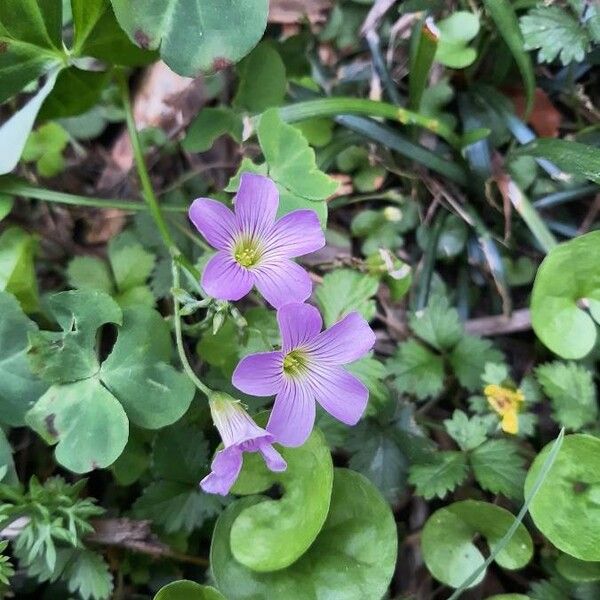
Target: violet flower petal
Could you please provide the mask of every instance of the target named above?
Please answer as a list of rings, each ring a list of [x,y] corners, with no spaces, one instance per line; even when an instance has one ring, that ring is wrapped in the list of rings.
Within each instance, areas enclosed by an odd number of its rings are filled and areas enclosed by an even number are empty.
[[[354,425],[358,422],[367,406],[369,394],[367,387],[356,377],[338,366],[319,366],[311,371],[309,378],[310,384],[317,401],[330,415],[347,425]]]
[[[282,365],[283,357],[281,352],[267,352],[249,355],[245,357],[240,361],[235,370],[232,377],[232,382],[234,386],[245,393],[257,396],[270,396],[276,394],[282,386],[283,370]]]
[[[224,300],[239,300],[249,292],[254,282],[252,275],[249,270],[239,265],[231,255],[225,251],[219,251],[208,261],[203,271],[201,281],[201,285],[208,295]]]
[[[315,421],[316,408],[314,399],[311,389],[306,383],[292,380],[285,380],[284,386],[276,398],[266,429],[275,436],[275,441],[289,447],[296,447],[302,445],[309,436]]]
[[[365,319],[357,311],[349,314],[331,327],[318,335],[308,347],[312,356],[318,361],[336,365],[346,364],[357,360],[366,354],[373,346],[375,342],[375,335]]]
[[[257,289],[262,295],[273,307],[278,308],[290,302],[302,302],[308,298],[312,292],[312,283],[308,274],[302,267],[288,259],[279,259],[271,261],[260,264],[252,269]]]
[[[279,193],[274,182],[267,177],[252,173],[245,173],[241,175],[240,184],[235,200],[235,213],[238,229],[251,237],[263,237],[270,231],[274,223],[279,203]]]
[[[240,473],[243,463],[241,450],[235,446],[222,449],[218,452],[212,462],[211,467],[211,471],[200,483],[201,488],[208,493],[218,494],[224,496],[228,494]]]
[[[268,443],[262,443],[258,450],[263,457],[268,468],[270,470],[274,472],[281,472],[286,470],[287,464],[279,452],[273,448],[272,444]]]
[[[212,247],[222,250],[229,248],[232,244],[238,229],[234,213],[221,203],[212,199],[204,198],[199,198],[194,201],[189,210],[189,217],[197,229]]]
[[[277,312],[277,318],[282,340],[282,352],[286,353],[300,346],[305,345],[319,334],[322,326],[322,319],[318,310],[314,307],[308,304],[293,302],[282,306]]]
[[[265,244],[267,248],[266,257],[275,256],[289,258],[301,256],[318,250],[325,245],[325,238],[316,213],[312,210],[304,209],[293,211],[278,219],[265,240]]]

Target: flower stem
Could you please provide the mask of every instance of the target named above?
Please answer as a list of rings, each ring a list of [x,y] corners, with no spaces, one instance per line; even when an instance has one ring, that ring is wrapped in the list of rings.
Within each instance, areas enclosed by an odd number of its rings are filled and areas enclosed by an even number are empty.
[[[199,390],[209,398],[214,391],[207,386],[197,377],[188,360],[183,343],[180,309],[179,302],[175,294],[173,294],[174,310],[174,322],[176,342],[178,353],[184,370],[188,376]],[[172,266],[173,287],[177,290],[180,286],[179,269],[176,260],[172,259]]]
[[[124,71],[118,70],[117,77],[125,112],[128,131],[133,151],[136,167],[142,190],[142,195],[148,207],[149,212],[157,227],[163,241],[172,257],[176,258],[184,267],[198,279],[200,275],[198,271],[179,249],[175,243],[166,222],[156,195],[153,189],[145,161],[134,118],[128,84]]]

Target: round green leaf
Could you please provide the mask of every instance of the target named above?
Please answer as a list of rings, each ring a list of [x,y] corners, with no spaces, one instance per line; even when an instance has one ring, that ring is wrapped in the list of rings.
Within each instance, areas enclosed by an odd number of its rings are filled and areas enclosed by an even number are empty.
[[[556,563],[557,571],[567,580],[574,582],[589,582],[600,581],[600,562],[593,562],[583,561],[566,554],[561,554]]]
[[[600,323],[600,262],[597,257],[600,246],[600,231],[595,231],[559,245],[551,250],[541,264],[535,279],[531,301],[531,309],[532,323],[535,333],[548,348],[563,358],[578,359],[588,354],[594,346],[597,336],[596,323]]]
[[[570,555],[585,561],[600,561],[600,469],[600,439],[586,434],[573,434],[565,437],[561,449],[537,494],[529,506],[529,510],[535,524],[540,530],[556,547]],[[548,444],[537,456],[530,469],[525,482],[525,496],[529,494],[538,476],[552,444]]]
[[[25,416],[26,423],[33,429],[48,443],[58,443],[56,450],[56,459],[63,466],[76,473],[85,473],[97,468],[104,468],[112,464],[122,452],[127,442],[129,429],[127,417],[121,405],[95,376],[75,383],[52,386]]]
[[[473,542],[474,535],[480,534],[485,538],[492,551],[495,545],[500,541],[514,521],[515,517],[505,509],[485,502],[470,500],[466,500],[438,510],[429,518],[423,530],[421,539],[423,558],[429,570],[436,579],[445,584],[457,588],[477,569],[482,565],[485,559]],[[495,561],[504,568],[513,570],[525,566],[531,558],[533,550],[531,537],[523,525],[520,525],[514,535],[503,550],[496,556]],[[481,582],[485,576],[485,570],[470,586],[474,586]]]
[[[178,75],[195,76],[204,71],[217,69],[238,61],[252,49],[260,39],[266,27],[268,11],[268,0],[213,0],[209,2],[190,2],[186,0],[111,0],[117,20],[133,42],[145,49],[159,49],[162,58]]]
[[[214,588],[209,586],[204,586],[192,581],[186,580],[182,580],[173,582],[165,586],[154,596],[154,600],[226,600],[222,594]]]
[[[230,505],[217,521],[211,549],[211,567],[218,586],[229,600],[253,600],[257,598],[281,598],[287,600],[303,600],[318,598],[330,598],[334,589],[336,598],[346,600],[359,600],[381,598],[387,589],[395,568],[397,549],[397,536],[395,523],[389,506],[370,482],[360,474],[346,469],[336,469],[329,514],[320,534],[305,554],[288,568],[268,573],[259,573],[246,568],[235,560],[230,549],[230,532],[239,515],[249,508],[262,502],[262,497],[244,498]]]
[[[259,493],[278,483],[284,490],[280,500],[267,499],[243,511],[236,519],[232,526],[230,536],[232,554],[238,562],[256,571],[272,571],[287,567],[303,555],[316,538],[325,521],[329,508],[333,478],[333,467],[330,453],[321,431],[315,430],[304,445],[298,448],[278,448],[288,465],[286,470],[280,473],[273,473],[267,469],[261,456],[256,453],[245,454],[243,470],[233,492],[241,494]]]

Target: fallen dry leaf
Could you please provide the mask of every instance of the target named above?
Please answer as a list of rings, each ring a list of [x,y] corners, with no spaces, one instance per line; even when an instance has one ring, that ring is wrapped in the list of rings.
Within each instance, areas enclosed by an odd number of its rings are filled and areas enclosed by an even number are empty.
[[[542,89],[536,87],[534,99],[534,104],[528,122],[540,137],[557,137],[562,120],[562,114],[556,109],[547,95]],[[507,94],[514,103],[516,113],[524,119],[526,99],[522,88],[510,88],[506,90]]]

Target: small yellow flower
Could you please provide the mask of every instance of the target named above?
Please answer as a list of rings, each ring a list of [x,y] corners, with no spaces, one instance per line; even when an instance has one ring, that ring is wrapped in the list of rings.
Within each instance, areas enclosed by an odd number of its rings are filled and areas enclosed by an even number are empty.
[[[501,426],[502,430],[507,433],[514,434],[518,433],[518,413],[521,405],[525,399],[523,392],[519,389],[514,390],[500,385],[491,384],[484,387],[484,393],[492,409],[502,417]]]

